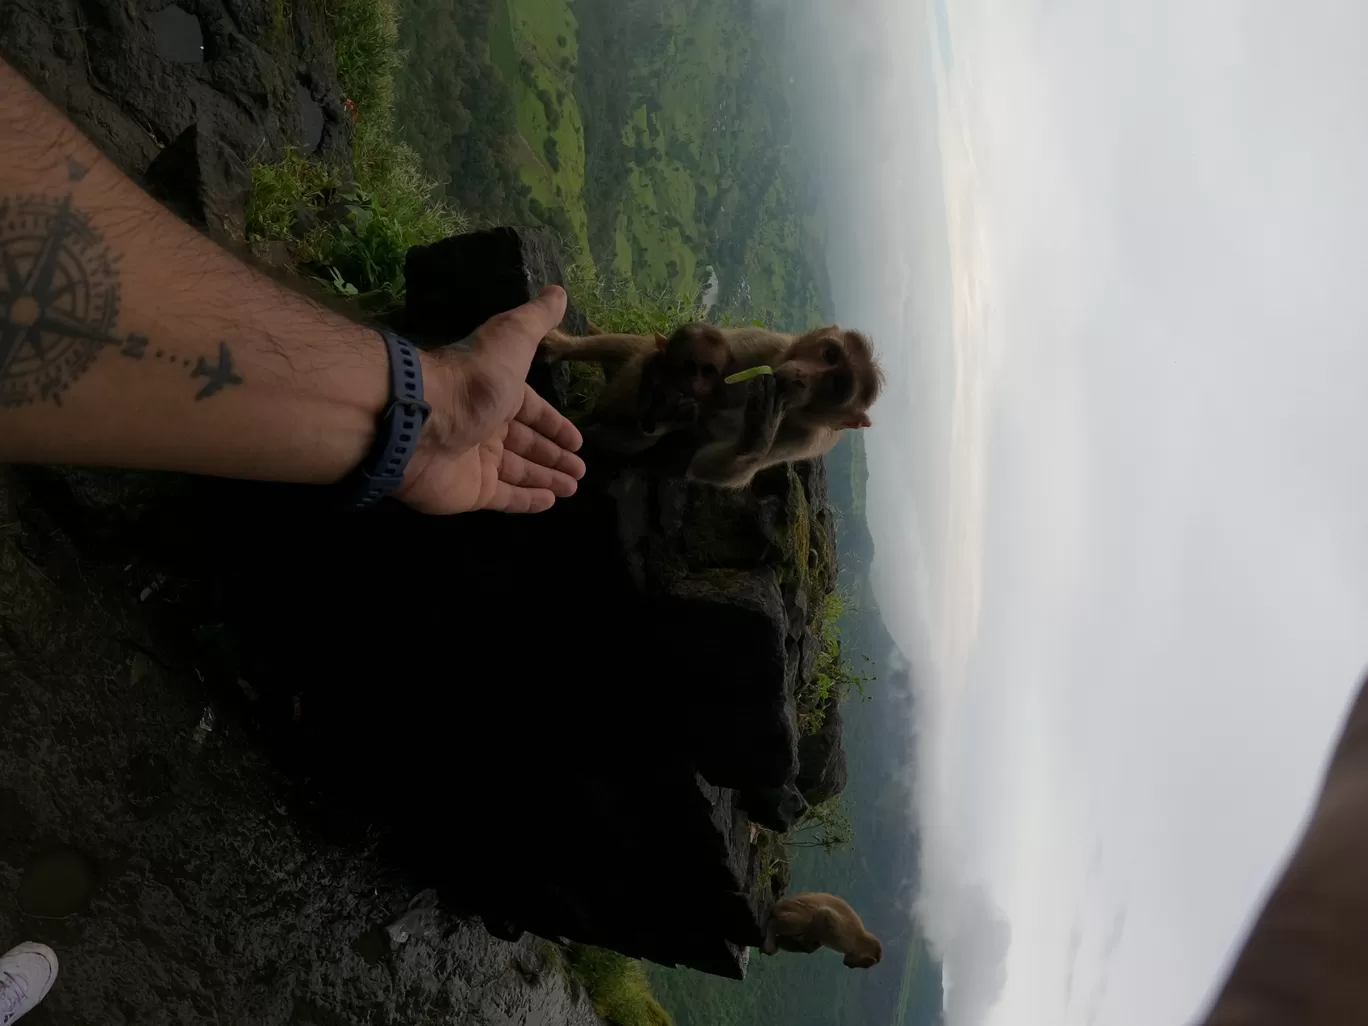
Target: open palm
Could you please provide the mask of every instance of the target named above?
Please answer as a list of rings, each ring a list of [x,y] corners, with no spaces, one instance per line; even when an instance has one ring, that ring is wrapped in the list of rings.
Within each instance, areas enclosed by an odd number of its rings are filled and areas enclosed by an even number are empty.
[[[433,409],[397,497],[422,513],[447,514],[483,509],[520,513],[539,512],[551,507],[557,499],[573,495],[586,468],[575,452],[583,442],[577,428],[526,385],[526,375],[539,342],[564,316],[566,293],[554,285],[526,305],[491,319],[476,332],[467,348],[424,353],[425,397]]]

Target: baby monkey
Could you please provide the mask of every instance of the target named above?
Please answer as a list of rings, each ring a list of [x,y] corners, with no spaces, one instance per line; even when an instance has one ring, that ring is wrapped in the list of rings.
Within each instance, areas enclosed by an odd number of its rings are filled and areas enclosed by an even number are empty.
[[[683,325],[668,337],[656,334],[657,353],[644,366],[638,393],[641,427],[648,434],[673,426],[697,424],[701,413],[719,393],[733,362],[730,346],[721,331],[706,323],[694,322]]]
[[[643,452],[672,431],[699,428],[710,405],[721,397],[724,379],[732,366],[731,348],[724,334],[712,325],[696,322],[683,325],[668,336],[657,332],[654,337],[654,349],[630,360],[609,380],[584,426],[600,444],[625,453]]]

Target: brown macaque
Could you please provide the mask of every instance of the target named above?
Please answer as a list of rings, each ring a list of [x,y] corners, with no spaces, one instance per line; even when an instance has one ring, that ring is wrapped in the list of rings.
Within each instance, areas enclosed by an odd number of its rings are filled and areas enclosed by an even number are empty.
[[[832,449],[844,429],[870,426],[868,412],[882,389],[882,375],[870,343],[863,334],[833,324],[798,336],[757,328],[716,328],[731,350],[730,372],[768,364],[775,372],[717,390],[701,412],[700,431],[704,441],[688,467],[689,478],[725,487],[745,488],[758,471],[777,464],[815,457]],[[641,381],[641,367],[657,345],[652,337],[627,334],[607,334],[573,337],[556,332],[545,339],[550,358],[585,360],[622,368],[610,381],[605,396],[623,387],[634,394]]]
[[[658,432],[662,426],[696,423],[701,413],[723,386],[723,378],[731,372],[732,356],[727,340],[719,329],[706,323],[694,322],[680,327],[667,338],[658,334],[656,340],[658,352],[645,363],[638,392],[638,408],[641,412],[642,428],[649,433]]]
[[[860,918],[845,900],[830,894],[811,892],[783,898],[774,905],[766,929],[766,938],[761,949],[764,954],[771,955],[781,951],[812,953],[823,946],[843,953],[845,966],[852,968],[870,968],[882,960],[882,945],[878,938],[868,931]]]
[[[1368,1023],[1368,685],[1365,681],[1349,713],[1325,776],[1314,811],[1299,843],[1270,895],[1202,1026],[1345,1026]]]
[[[575,338],[552,332],[544,341],[551,358],[592,359],[614,368],[590,415],[582,424],[601,443],[619,451],[636,452],[646,449],[672,430],[696,427],[702,412],[720,389],[731,364],[731,350],[723,333],[712,325],[696,322],[683,325],[667,337],[657,332],[650,340],[650,349],[640,344],[646,336],[612,336],[601,333]],[[614,340],[631,340],[625,347]],[[574,350],[571,356],[562,355],[568,349]]]

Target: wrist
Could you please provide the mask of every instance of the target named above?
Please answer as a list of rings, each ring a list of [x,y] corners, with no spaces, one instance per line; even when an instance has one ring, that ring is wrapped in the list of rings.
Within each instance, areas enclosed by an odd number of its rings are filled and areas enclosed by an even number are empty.
[[[419,437],[415,460],[441,450],[452,435],[454,428],[451,412],[453,407],[451,402],[452,380],[449,361],[442,358],[441,354],[419,349],[418,356],[425,399],[431,408],[427,420]]]

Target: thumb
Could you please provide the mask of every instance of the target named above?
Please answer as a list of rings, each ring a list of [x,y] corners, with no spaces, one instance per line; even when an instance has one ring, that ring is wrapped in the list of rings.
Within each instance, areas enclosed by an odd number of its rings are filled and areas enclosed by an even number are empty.
[[[560,286],[552,285],[546,287],[539,296],[521,306],[492,318],[477,331],[477,348],[490,348],[496,350],[501,358],[517,362],[521,366],[529,366],[539,344],[546,334],[559,325],[564,316],[567,305],[567,295]]]

